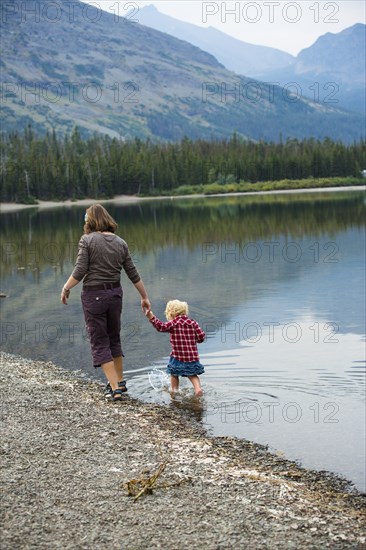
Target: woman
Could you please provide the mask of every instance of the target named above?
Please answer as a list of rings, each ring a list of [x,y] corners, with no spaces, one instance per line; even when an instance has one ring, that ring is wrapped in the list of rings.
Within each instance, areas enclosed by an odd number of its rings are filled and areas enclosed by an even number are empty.
[[[70,290],[82,280],[83,286],[81,297],[86,325],[90,341],[94,367],[102,367],[110,386],[110,396],[115,400],[121,400],[123,393],[127,391],[126,383],[123,379],[123,355],[120,338],[122,303],[122,297],[123,293],[120,282],[120,275],[123,268],[141,296],[141,308],[144,313],[152,307],[142,280],[131,258],[127,243],[115,234],[118,225],[101,204],[94,204],[86,210],[85,218],[84,233],[79,242],[77,257],[74,270],[61,291],[61,302],[66,305],[70,294]]]

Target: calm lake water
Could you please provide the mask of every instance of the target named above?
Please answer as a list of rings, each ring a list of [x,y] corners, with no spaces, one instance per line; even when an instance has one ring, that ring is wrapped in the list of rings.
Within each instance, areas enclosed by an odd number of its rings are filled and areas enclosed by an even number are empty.
[[[163,320],[166,301],[175,297],[189,302],[191,314],[207,332],[208,337],[199,349],[207,372],[201,377],[205,395],[201,400],[194,397],[189,383],[183,382],[181,392],[172,400],[166,385],[152,387],[148,376],[154,368],[164,369],[170,352],[169,337],[154,330],[141,313],[138,294],[124,274],[123,339],[126,375],[131,396],[180,409],[199,420],[215,435],[232,435],[269,445],[270,449],[311,468],[335,472],[352,481],[358,489],[365,491],[365,192],[334,192],[146,201],[130,206],[106,205],[119,224],[119,234],[126,239],[149,293],[155,313]],[[85,208],[75,207],[46,210],[31,209],[1,214],[2,236],[2,269],[1,290],[9,296],[1,301],[1,343],[5,351],[36,359],[50,360],[69,369],[80,369],[88,376],[103,378],[93,368],[80,305],[80,288],[74,289],[68,307],[59,303],[60,289],[71,272],[82,227]]]

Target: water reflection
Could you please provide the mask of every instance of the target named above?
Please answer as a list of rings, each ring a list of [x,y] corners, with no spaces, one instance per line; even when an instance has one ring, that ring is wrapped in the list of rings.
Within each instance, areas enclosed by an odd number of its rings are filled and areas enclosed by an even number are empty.
[[[207,372],[202,378],[205,394],[203,399],[194,399],[189,385],[172,398],[167,387],[157,392],[150,385],[148,375],[154,366],[164,369],[170,352],[169,338],[159,337],[141,314],[137,292],[124,276],[123,346],[126,356],[125,367],[131,395],[172,407],[203,422],[217,434],[231,434],[269,444],[308,465],[344,472],[360,486],[364,485],[361,442],[364,431],[364,383],[365,369],[363,348],[365,288],[364,256],[365,244],[365,205],[362,191],[278,196],[209,198],[178,201],[152,201],[130,206],[107,205],[120,224],[120,234],[129,242],[133,256],[148,289],[156,314],[163,319],[166,300],[178,297],[189,302],[191,314],[207,332],[208,338],[199,348]],[[1,301],[1,340],[3,349],[32,358],[50,360],[67,368],[80,369],[93,376],[101,376],[93,370],[80,304],[80,289],[73,290],[68,307],[59,304],[59,291],[72,267],[83,223],[83,207],[47,211],[29,210],[1,215],[2,229],[2,271],[1,290],[9,296]],[[338,405],[338,423],[323,422],[333,411],[329,404]],[[297,405],[303,414],[298,422],[286,421],[300,414]],[[347,455],[353,448],[353,458]]]
[[[199,244],[206,255],[206,260],[217,253],[223,259],[232,252],[231,244],[244,262],[255,262],[257,249],[249,244],[260,240],[277,242],[277,237],[283,237],[285,241],[301,239],[305,235],[317,238],[327,233],[331,242],[332,237],[348,227],[365,228],[365,205],[362,200],[363,192],[338,192],[332,196],[328,193],[285,195],[189,199],[179,200],[148,201],[137,205],[119,206],[108,203],[107,208],[119,223],[119,234],[127,239],[136,257],[165,249],[178,247],[192,252]],[[2,267],[4,276],[15,268],[42,269],[50,265],[62,269],[75,259],[78,241],[82,232],[84,207],[71,207],[46,210],[32,209],[1,214],[2,234]],[[262,248],[262,252],[271,257],[274,251],[282,253],[283,249],[276,244]],[[332,255],[332,250],[322,251],[315,246],[310,252],[315,259],[320,253]],[[288,251],[289,255],[296,253],[294,248]]]

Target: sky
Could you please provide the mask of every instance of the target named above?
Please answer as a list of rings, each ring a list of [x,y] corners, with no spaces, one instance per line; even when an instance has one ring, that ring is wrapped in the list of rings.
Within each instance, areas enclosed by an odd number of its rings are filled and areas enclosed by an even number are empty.
[[[337,33],[357,23],[366,23],[366,2],[362,0],[339,0],[335,1],[323,0],[299,0],[295,1],[283,0],[208,1],[198,0],[154,0],[146,1],[134,0],[130,1],[102,0],[84,0],[84,1],[121,16],[125,16],[129,13],[131,18],[138,22],[138,13],[145,6],[153,4],[160,12],[180,20],[204,27],[212,26],[231,36],[243,41],[258,45],[262,45],[280,49],[296,56],[301,50],[312,45],[318,37],[328,32]]]

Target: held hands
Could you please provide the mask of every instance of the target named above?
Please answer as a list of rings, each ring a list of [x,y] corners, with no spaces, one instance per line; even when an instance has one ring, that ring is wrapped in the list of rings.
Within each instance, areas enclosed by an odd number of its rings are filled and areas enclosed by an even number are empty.
[[[150,308],[145,312],[145,316],[150,320],[154,317],[154,315],[151,309]]]
[[[141,298],[141,308],[144,315],[147,315],[147,312],[150,311],[151,307],[151,304],[148,298]]]

